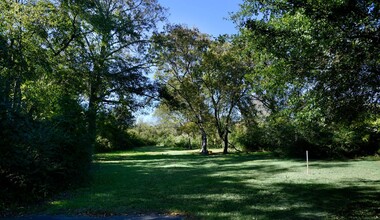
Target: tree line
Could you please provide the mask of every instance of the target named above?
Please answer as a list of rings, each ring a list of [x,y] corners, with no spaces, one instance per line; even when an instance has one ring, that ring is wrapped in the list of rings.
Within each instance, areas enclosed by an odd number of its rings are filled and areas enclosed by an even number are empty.
[[[158,4],[156,0],[124,0],[120,1],[106,0],[83,1],[79,0],[6,0],[0,2],[0,155],[0,202],[0,208],[9,201],[22,202],[46,197],[52,193],[82,182],[86,179],[92,159],[92,155],[97,148],[105,148],[110,144],[124,146],[142,142],[128,135],[124,129],[133,123],[132,113],[146,104],[155,92],[156,87],[146,75],[152,63],[149,51],[151,34],[156,30],[158,23],[165,19],[165,9]]]
[[[171,115],[175,111],[181,120],[180,127],[192,122],[197,127],[201,136],[202,153],[207,154],[207,136],[214,140],[216,136],[223,143],[224,153],[228,153],[228,147],[236,145],[249,150],[269,150],[282,154],[302,157],[307,149],[314,157],[351,157],[379,153],[380,61],[379,57],[380,47],[380,5],[375,1],[317,1],[313,2],[295,1],[254,1],[246,0],[239,11],[231,16],[239,28],[239,33],[234,36],[221,36],[216,39],[201,33],[196,29],[190,29],[180,25],[168,26],[164,32],[156,36],[158,67],[156,74],[158,80],[164,85],[161,89],[162,103]]]
[[[125,149],[139,145],[157,144],[200,147],[201,153],[208,154],[208,147],[223,147],[223,152],[228,153],[230,147],[249,150],[268,150],[281,154],[299,156],[306,150],[318,157],[372,155],[379,152],[380,134],[379,100],[380,92],[380,4],[375,1],[347,0],[343,1],[245,0],[240,9],[230,17],[240,30],[237,35],[213,37],[183,25],[171,24],[158,31],[158,26],[165,22],[166,10],[155,0],[57,0],[8,0],[0,2],[0,191],[0,208],[8,201],[23,202],[45,197],[84,181],[88,172],[94,152]],[[157,125],[138,123],[135,127],[133,113],[154,101],[158,101],[156,115],[161,119]],[[146,75],[153,72],[155,76],[154,81]]]

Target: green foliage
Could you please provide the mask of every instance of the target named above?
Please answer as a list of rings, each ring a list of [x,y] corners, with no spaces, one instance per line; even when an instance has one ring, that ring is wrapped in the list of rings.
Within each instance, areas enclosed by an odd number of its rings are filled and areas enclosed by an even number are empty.
[[[379,95],[378,91],[379,79],[379,34],[380,6],[377,1],[270,1],[246,1],[242,5],[241,10],[232,17],[241,25],[241,33],[237,38],[244,42],[243,55],[253,60],[254,65],[246,76],[251,84],[254,99],[262,104],[268,113],[261,119],[251,114],[246,126],[257,125],[250,128],[248,133],[259,143],[251,145],[271,147],[280,151],[296,155],[302,155],[304,150],[312,151],[314,155],[321,157],[330,156],[353,156],[363,154],[373,154],[380,147],[376,142],[380,133],[371,126],[372,121],[379,117]]]
[[[88,137],[85,131],[85,118],[80,106],[73,101],[68,99],[61,99],[61,106],[66,110],[48,120],[40,121],[33,120],[29,117],[21,115],[14,115],[6,120],[1,120],[1,130],[0,137],[2,141],[0,148],[1,161],[0,164],[1,194],[0,203],[11,202],[21,203],[37,199],[41,199],[59,190],[66,189],[75,184],[79,184],[85,180],[91,160],[90,146]]]
[[[174,147],[188,149],[194,149],[199,148],[198,139],[200,138],[193,132],[197,132],[197,127],[192,123],[187,123],[182,126],[172,121],[168,120],[167,121],[152,125],[142,122],[138,122],[133,128],[129,130],[133,135],[141,140],[143,140],[144,146],[157,146]]]
[[[157,58],[159,66],[156,76],[162,86],[160,95],[162,99],[161,106],[166,105],[172,114],[179,114],[184,118],[180,118],[183,124],[188,123],[192,123],[197,126],[202,136],[203,141],[202,146],[206,146],[208,140],[212,140],[212,136],[217,134],[219,139],[224,143],[224,153],[228,153],[229,139],[229,135],[234,124],[240,120],[239,109],[242,105],[242,99],[249,99],[249,85],[245,83],[245,76],[248,72],[249,68],[252,64],[250,60],[240,55],[240,42],[231,40],[228,36],[222,36],[215,40],[211,40],[209,36],[201,33],[196,29],[189,29],[180,25],[173,25],[166,27],[167,33],[158,34],[154,38],[158,44],[157,52]]]
[[[114,114],[110,113],[103,112],[99,117],[98,123],[97,127],[98,127],[97,137],[95,147],[95,152],[104,152],[117,151],[131,149],[137,147],[152,145],[152,141],[149,141],[150,139],[141,135],[137,135],[132,131],[128,128],[131,126],[123,122],[118,121]],[[132,120],[132,116],[130,116],[129,120]]]
[[[135,1],[59,1],[41,0],[7,1],[0,2],[0,150],[0,207],[17,202],[21,203],[45,198],[53,193],[74,185],[86,179],[93,154],[96,134],[114,149],[124,149],[143,144],[140,140],[126,132],[126,128],[132,124],[132,112],[147,102],[144,98],[135,98],[154,92],[155,88],[145,75],[150,57],[148,53],[149,39],[158,22],[164,19],[164,10],[155,0]],[[97,122],[101,129],[97,131]]]
[[[203,73],[201,66],[202,60],[202,56],[207,50],[210,44],[210,37],[205,34],[201,33],[196,28],[192,29],[179,25],[169,25],[165,27],[165,32],[154,35],[156,55],[156,59],[158,66],[156,76],[162,86],[161,92],[162,104],[167,106],[171,110],[179,112],[188,120],[196,124],[202,136],[202,153],[207,155],[207,143],[208,139],[207,135],[206,128],[211,116],[205,94],[202,81]]]
[[[339,157],[356,157],[362,155],[374,155],[379,148],[379,134],[374,125],[372,120],[362,119],[352,123],[341,123],[325,124],[319,117],[320,124],[317,120],[307,121],[302,117],[294,119],[283,115],[273,115],[265,121],[259,123],[255,126],[247,127],[243,126],[237,139],[237,142],[250,151],[265,150],[269,150],[284,155],[300,157],[304,157],[305,151],[308,150],[314,158]]]
[[[75,52],[70,58],[75,61],[71,68],[83,74],[82,85],[85,89],[81,93],[88,102],[88,110],[87,114],[88,124],[88,132],[94,143],[97,135],[97,122],[102,111],[114,108],[122,109],[130,113],[147,104],[156,88],[146,75],[151,65],[151,56],[148,50],[150,46],[150,37],[156,29],[156,25],[164,19],[164,9],[158,4],[157,0],[146,0],[142,1],[134,0],[129,1],[125,0],[117,1],[96,0],[88,2],[82,1],[69,1],[65,2],[70,11],[77,16],[72,19],[76,29],[80,31],[72,46]]]
[[[234,124],[241,119],[239,112],[239,108],[243,99],[249,98],[249,84],[246,83],[245,76],[248,73],[251,62],[246,60],[241,55],[239,42],[233,41],[231,43],[227,37],[221,37],[217,40],[213,41],[208,50],[203,56],[203,60],[201,68],[203,72],[202,81],[205,90],[204,94],[210,107],[210,112],[212,112],[212,120],[219,137],[224,143],[224,153],[228,153],[228,146],[230,145],[229,136],[230,133]]]
[[[56,60],[52,55],[46,44],[46,39],[37,33],[45,29],[61,30],[61,25],[49,11],[60,15],[53,4],[46,1],[31,2],[1,1],[0,8],[2,19],[0,26],[1,45],[0,49],[2,56],[0,63],[0,179],[1,192],[0,206],[10,205],[44,198],[52,193],[69,187],[85,179],[91,160],[91,152],[87,135],[84,129],[86,128],[85,119],[82,107],[78,103],[72,88],[58,83],[53,74]]]

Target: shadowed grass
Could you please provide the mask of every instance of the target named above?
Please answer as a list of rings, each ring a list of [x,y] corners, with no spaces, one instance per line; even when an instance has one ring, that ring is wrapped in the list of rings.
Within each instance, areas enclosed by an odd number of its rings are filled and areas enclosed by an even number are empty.
[[[38,211],[47,214],[81,214],[96,215],[152,213],[179,214],[196,219],[296,219],[343,219],[348,218],[371,219],[380,218],[380,161],[372,160],[360,160],[337,162],[331,162],[315,161],[310,163],[310,174],[306,175],[306,169],[304,161],[298,161],[273,158],[270,154],[235,154],[223,155],[218,153],[210,156],[203,156],[194,151],[174,150],[170,148],[147,147],[128,152],[122,152],[97,155],[93,173],[94,177],[92,184],[85,188],[78,189],[50,202]]]

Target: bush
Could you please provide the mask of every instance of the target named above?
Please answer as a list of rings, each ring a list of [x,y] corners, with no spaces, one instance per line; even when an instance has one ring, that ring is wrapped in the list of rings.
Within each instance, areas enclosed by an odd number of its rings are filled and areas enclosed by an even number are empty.
[[[88,140],[86,133],[84,116],[79,105],[70,105],[70,110],[65,111],[64,114],[54,116],[50,119],[41,121],[33,120],[30,117],[21,115],[12,115],[12,117],[2,118],[0,124],[0,139],[2,140],[0,148],[0,179],[1,183],[0,192],[2,196],[0,198],[0,204],[13,203],[20,204],[37,200],[43,199],[55,192],[66,189],[82,182],[86,179],[91,161],[91,145]]]
[[[236,138],[237,142],[247,150],[251,151],[255,151],[263,149],[272,151],[280,155],[294,157],[304,157],[306,149],[312,157],[317,158],[355,157],[359,156],[374,155],[380,148],[380,137],[379,126],[380,122],[376,119],[367,118],[363,117],[357,121],[334,123],[332,122],[328,123],[321,120],[296,120],[281,116],[273,116],[255,126],[241,129]]]
[[[106,132],[100,132],[97,137],[95,145],[95,149],[97,153],[107,152],[118,151],[132,149],[132,148],[146,146],[150,145],[154,145],[156,144],[148,140],[144,140],[134,134],[124,130],[115,128],[111,128],[113,129],[110,129]]]
[[[129,131],[122,126],[118,126],[118,124],[111,121],[101,121],[98,125],[98,133],[96,141],[95,148],[96,152],[107,152],[125,150],[131,149],[137,147],[152,145],[155,145],[156,143],[149,139],[144,139],[135,134],[133,131]]]
[[[195,141],[188,138],[184,137],[183,137],[181,138],[180,138],[174,142],[174,147],[182,148],[187,149],[194,149],[198,148],[198,144],[197,146],[194,142]]]

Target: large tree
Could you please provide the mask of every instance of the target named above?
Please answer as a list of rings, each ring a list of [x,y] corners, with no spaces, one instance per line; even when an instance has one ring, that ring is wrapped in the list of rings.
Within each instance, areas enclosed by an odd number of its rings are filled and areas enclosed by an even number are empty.
[[[240,113],[239,108],[242,104],[244,99],[249,98],[250,88],[246,82],[245,77],[249,69],[252,64],[250,60],[246,60],[244,56],[241,55],[240,47],[238,42],[230,42],[225,36],[213,41],[209,49],[203,56],[202,71],[203,71],[202,84],[204,85],[205,95],[208,104],[213,116],[213,121],[220,139],[224,142],[224,148],[223,153],[228,153],[229,137],[234,123],[240,120]]]
[[[144,74],[150,64],[148,49],[150,44],[149,39],[158,22],[164,19],[164,9],[154,0],[92,0],[88,1],[66,0],[0,0],[0,159],[0,172],[1,192],[0,207],[5,202],[34,197],[41,198],[56,190],[68,187],[85,176],[90,164],[96,132],[96,122],[101,110],[108,115],[102,114],[103,125],[109,123],[116,127],[121,123],[130,123],[131,112],[139,106],[140,96],[148,95],[149,91],[155,89]]]
[[[295,0],[279,1],[275,0],[267,1],[256,1],[248,0],[243,4],[241,12],[234,18],[238,18],[244,33],[254,41],[253,49],[266,52],[268,57],[267,64],[273,68],[279,67],[281,71],[277,81],[290,88],[289,83],[299,88],[298,93],[304,93],[309,91],[315,95],[319,106],[323,107],[324,113],[333,119],[353,120],[358,117],[365,111],[378,112],[379,107],[380,63],[379,58],[380,46],[380,4],[376,1],[359,1],[355,0],[333,1],[301,1]]]
[[[33,38],[35,31],[32,24],[39,21],[40,17],[44,15],[41,11],[46,8],[42,4],[38,4],[33,6],[27,1],[2,1],[0,4],[0,9],[2,16],[0,24],[0,80],[0,112],[10,114],[22,112],[22,84],[29,80],[34,79],[38,76],[38,71],[43,72],[47,60],[46,51],[41,46],[41,38]]]
[[[210,44],[210,40],[208,36],[199,32],[197,29],[191,29],[178,25],[171,25],[166,27],[166,31],[154,37],[158,46],[155,48],[158,53],[157,59],[158,67],[156,75],[162,86],[161,95],[165,104],[176,110],[180,111],[188,120],[193,122],[197,125],[202,137],[202,148],[201,153],[208,154],[207,145],[207,124],[210,117],[210,113],[204,92],[204,85],[202,81],[203,72],[201,66],[203,53],[205,53]]]
[[[234,17],[241,26],[241,36],[246,42],[246,49],[256,52],[256,56],[252,57],[255,61],[255,67],[247,77],[252,83],[255,95],[260,98],[268,109],[274,124],[288,123],[295,131],[293,138],[295,142],[301,138],[328,151],[333,151],[335,146],[349,146],[349,148],[366,145],[373,151],[376,147],[379,134],[376,122],[379,114],[380,74],[380,33],[380,6],[378,1],[337,0],[327,1],[273,0],[265,1],[245,0],[241,10]],[[289,133],[290,129],[284,129]]]
[[[78,102],[76,83],[80,79],[68,83],[67,81],[73,79],[72,72],[67,71],[67,63],[63,57],[73,39],[71,22],[66,11],[55,1],[9,1],[0,1],[0,13],[2,18],[0,24],[0,158],[1,202],[23,200],[43,197],[56,190],[64,188],[85,176],[91,157],[88,146],[85,123],[81,107]]]
[[[148,50],[150,43],[150,36],[156,30],[156,26],[159,22],[164,20],[164,9],[158,4],[156,0],[124,0],[119,1],[107,0],[93,0],[89,1],[64,1],[67,6],[71,10],[73,15],[72,19],[78,20],[80,33],[76,41],[76,47],[79,53],[74,59],[77,66],[73,68],[78,72],[84,72],[83,82],[88,86],[83,94],[88,102],[88,131],[93,140],[95,140],[96,132],[96,118],[100,110],[119,109],[117,112],[124,112],[123,115],[131,115],[125,112],[135,111],[137,107],[143,106],[138,101],[149,95],[154,88],[145,74],[149,69],[151,62]],[[143,97],[138,99],[136,96]]]

